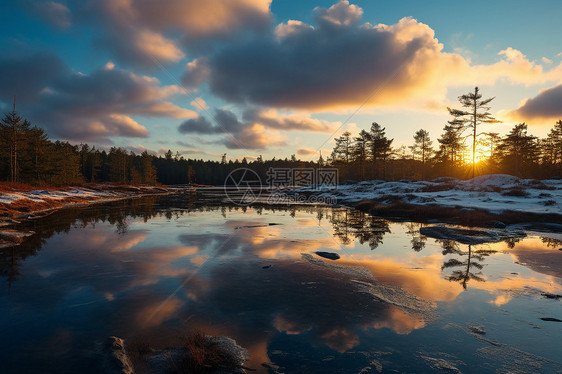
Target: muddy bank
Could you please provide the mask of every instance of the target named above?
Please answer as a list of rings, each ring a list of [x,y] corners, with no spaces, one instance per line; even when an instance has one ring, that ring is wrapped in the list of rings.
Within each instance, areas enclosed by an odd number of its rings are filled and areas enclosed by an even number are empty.
[[[492,212],[481,209],[475,209],[456,207],[450,207],[434,205],[421,205],[408,203],[400,201],[392,202],[386,204],[377,200],[369,200],[349,205],[355,208],[371,214],[375,216],[397,220],[403,220],[428,223],[442,222],[477,227],[491,227],[502,228],[506,225],[525,223],[529,224],[546,222],[558,224],[562,224],[562,214],[546,213],[542,214],[538,213],[525,212],[505,210],[499,213]]]
[[[509,224],[539,222],[562,223],[562,180],[540,180],[522,179],[510,175],[496,174],[477,177],[470,180],[460,180],[453,178],[439,178],[429,181],[402,180],[398,181],[386,181],[376,180],[359,182],[348,181],[331,189],[319,189],[309,186],[295,188],[288,193],[328,199],[342,205],[356,208],[376,216],[392,219],[434,223],[441,222],[459,224],[468,226],[499,227]]]

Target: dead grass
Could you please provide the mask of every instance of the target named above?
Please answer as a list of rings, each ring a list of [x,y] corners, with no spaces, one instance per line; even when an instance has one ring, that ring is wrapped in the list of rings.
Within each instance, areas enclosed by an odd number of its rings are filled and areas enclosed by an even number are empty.
[[[207,373],[221,369],[227,371],[231,371],[240,367],[240,363],[227,351],[221,347],[218,343],[209,340],[202,331],[197,330],[189,333],[185,336],[183,343],[183,347],[189,352],[181,362],[173,363],[177,373],[188,373],[192,374]]]
[[[35,212],[39,212],[60,207],[64,205],[75,203],[84,203],[96,199],[88,198],[70,197],[68,198],[55,200],[55,199],[44,198],[39,202],[24,198],[16,200],[10,203],[0,203],[0,217],[6,217],[15,218],[25,214],[30,214]]]
[[[146,371],[147,364],[145,360],[150,354],[153,350],[149,343],[149,339],[143,336],[133,338],[130,342],[127,340],[126,347],[127,353],[132,363],[135,368],[135,371],[140,372]]]
[[[19,183],[4,182],[0,182],[0,193],[26,192],[38,190],[68,190],[72,187],[68,186],[43,185],[34,185]]]
[[[527,191],[521,188],[517,187],[518,188],[513,188],[508,190],[501,193],[502,196],[524,197],[526,197],[530,195]]]
[[[442,183],[444,184],[430,185],[424,186],[421,190],[421,192],[438,192],[454,190],[457,187],[453,184],[447,183]]]
[[[543,222],[562,223],[562,215],[556,214],[540,214],[512,211],[508,211],[501,214],[496,214],[481,210],[473,209],[469,210],[460,208],[450,207],[446,207],[435,205],[419,205],[396,201],[389,204],[383,204],[378,201],[371,200],[358,203],[355,208],[359,210],[365,211],[375,216],[384,217],[400,218],[420,222],[426,222],[432,219],[459,224],[467,226],[480,227],[487,227],[492,225],[498,221],[508,224],[527,222]]]

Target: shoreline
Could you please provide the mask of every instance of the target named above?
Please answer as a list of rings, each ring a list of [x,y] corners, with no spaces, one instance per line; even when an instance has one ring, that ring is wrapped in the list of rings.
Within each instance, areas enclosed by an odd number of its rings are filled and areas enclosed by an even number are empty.
[[[38,219],[49,215],[61,209],[74,208],[134,198],[174,194],[185,190],[184,188],[172,187],[142,186],[115,186],[100,185],[96,186],[77,187],[71,186],[59,189],[20,191],[14,191],[7,193],[0,193],[0,227],[16,224],[21,220]]]
[[[508,175],[498,174],[478,177],[466,181],[453,178],[440,178],[429,181],[404,180],[387,182],[378,180],[358,182],[349,181],[331,190],[318,191],[307,187],[293,188],[289,194],[298,194],[310,198],[320,199],[324,198],[337,202],[331,206],[339,205],[359,210],[381,218],[402,221],[413,221],[423,223],[446,223],[485,228],[503,228],[507,225],[527,223],[549,230],[553,229],[562,232],[562,180],[548,180],[542,181],[523,179]]]

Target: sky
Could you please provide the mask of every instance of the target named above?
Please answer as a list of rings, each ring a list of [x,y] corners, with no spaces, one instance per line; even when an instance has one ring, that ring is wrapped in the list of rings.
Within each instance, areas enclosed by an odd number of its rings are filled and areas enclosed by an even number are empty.
[[[104,149],[119,145],[132,151],[162,154],[170,149],[188,158],[218,160],[225,152],[228,158],[289,157],[293,154],[308,161],[328,156],[336,138],[346,131],[356,134],[376,122],[385,128],[395,147],[412,144],[414,132],[425,128],[435,143],[449,117],[446,107],[458,107],[457,97],[479,86],[484,97],[494,97],[490,111],[503,122],[481,129],[506,134],[516,123],[527,122],[531,134],[543,137],[562,115],[562,30],[560,1],[475,1],[471,2],[258,0],[87,0],[81,1],[7,0],[0,5],[0,112],[11,111],[15,94],[17,111],[36,125],[46,129],[51,138],[89,144]]]

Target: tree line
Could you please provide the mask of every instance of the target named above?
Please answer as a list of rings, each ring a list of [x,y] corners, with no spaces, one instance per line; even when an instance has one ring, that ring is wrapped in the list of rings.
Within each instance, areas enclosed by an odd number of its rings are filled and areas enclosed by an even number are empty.
[[[0,179],[7,182],[37,185],[66,185],[87,183],[144,184],[163,184],[167,185],[195,183],[210,185],[222,185],[232,171],[246,166],[257,172],[264,183],[267,179],[267,172],[271,167],[276,168],[315,167],[319,162],[308,162],[297,160],[294,154],[290,159],[274,159],[265,161],[261,156],[249,163],[245,158],[241,160],[227,161],[225,153],[220,161],[186,159],[177,152],[167,151],[164,155],[156,156],[144,151],[140,155],[120,147],[113,147],[108,151],[92,147],[87,144],[73,145],[68,142],[51,141],[44,130],[31,124],[14,110],[0,119]]]
[[[447,108],[452,118],[445,126],[436,144],[427,130],[421,129],[414,133],[412,146],[393,147],[393,140],[387,137],[385,128],[374,121],[368,131],[363,129],[354,137],[347,131],[337,138],[331,155],[325,160],[320,156],[317,161],[300,161],[294,154],[290,158],[265,160],[260,156],[255,160],[228,160],[225,153],[219,161],[188,159],[169,150],[163,155],[156,156],[144,151],[140,155],[117,146],[107,151],[84,144],[74,145],[67,142],[50,140],[44,130],[32,124],[13,111],[4,115],[0,123],[0,179],[9,182],[17,182],[38,185],[61,185],[108,182],[122,184],[187,184],[222,185],[232,171],[244,167],[254,170],[264,184],[268,179],[267,173],[270,168],[299,168],[338,167],[340,179],[366,180],[428,179],[445,176],[464,178],[493,173],[504,173],[529,178],[562,177],[562,119],[555,123],[545,139],[540,139],[528,133],[527,124],[521,123],[514,126],[509,133],[502,137],[497,132],[478,132],[481,125],[501,122],[491,116],[488,105],[494,98],[484,99],[476,87],[473,92],[460,96],[461,109]]]
[[[400,179],[404,178],[425,179],[446,176],[461,178],[468,178],[483,174],[504,173],[526,178],[539,178],[562,177],[562,120],[557,121],[546,137],[541,139],[528,133],[527,123],[516,124],[503,138],[496,132],[478,132],[482,124],[501,123],[490,114],[488,105],[494,98],[483,99],[477,86],[474,91],[459,97],[462,109],[447,108],[452,118],[445,126],[435,145],[428,131],[421,129],[415,132],[412,146],[406,147],[392,148],[393,139],[389,139],[385,133],[385,128],[374,122],[369,131],[363,130],[354,138],[349,132],[344,132],[336,141],[328,163],[339,168],[340,178],[364,180],[369,179]]]

